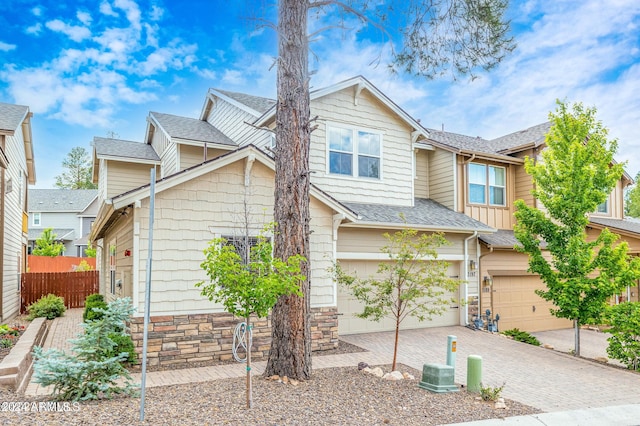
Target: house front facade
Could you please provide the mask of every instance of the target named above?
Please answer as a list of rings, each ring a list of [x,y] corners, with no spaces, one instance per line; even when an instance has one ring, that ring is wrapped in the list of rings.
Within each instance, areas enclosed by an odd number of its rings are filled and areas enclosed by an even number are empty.
[[[98,139],[94,141],[94,181],[99,184],[101,205],[90,239],[97,243],[102,290],[109,298],[131,296],[137,309],[133,339],[140,338],[138,325],[144,312],[146,263],[148,252],[150,170],[155,167],[158,178],[155,197],[151,307],[153,342],[151,351],[159,364],[229,355],[231,330],[236,321],[202,296],[194,284],[207,278],[199,265],[204,260],[203,251],[210,240],[218,236],[228,237],[243,236],[247,227],[252,236],[273,219],[274,164],[270,150],[274,142],[270,129],[274,124],[273,101],[242,94],[212,89],[207,95],[199,120],[151,112],[143,143]],[[338,334],[394,329],[390,322],[375,323],[355,317],[363,308],[346,290],[337,287],[328,270],[336,260],[346,269],[364,276],[375,274],[378,263],[385,260],[379,249],[386,243],[382,235],[409,226],[424,232],[443,232],[450,244],[440,250],[438,258],[450,263],[449,275],[460,279],[460,289],[450,297],[471,303],[453,303],[444,315],[424,324],[407,319],[405,328],[466,324],[477,304],[480,285],[478,278],[479,236],[496,232],[493,228],[458,211],[453,167],[454,149],[430,144],[428,132],[363,77],[358,77],[312,93],[311,109],[319,124],[311,139],[311,296],[313,348],[320,349],[336,347]],[[258,325],[253,341],[258,351],[268,351],[269,324],[266,320]]]
[[[27,196],[27,188],[29,184],[35,184],[35,168],[31,127],[32,114],[27,106],[0,103],[0,276],[2,280],[0,291],[0,322],[4,322],[19,314],[21,274],[27,270],[27,235],[28,231]]]

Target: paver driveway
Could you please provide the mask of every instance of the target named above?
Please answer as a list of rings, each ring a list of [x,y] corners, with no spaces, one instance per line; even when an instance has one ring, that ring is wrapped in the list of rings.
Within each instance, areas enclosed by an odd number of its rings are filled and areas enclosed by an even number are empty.
[[[497,335],[461,327],[443,327],[426,329],[401,331],[398,355],[398,362],[420,370],[425,363],[446,363],[447,335],[457,335],[456,382],[466,384],[466,364],[468,355],[481,355],[483,360],[483,385],[488,386],[498,386],[506,382],[503,396],[541,409],[548,412],[640,403],[640,374],[586,360],[580,359],[555,351],[513,341]],[[391,364],[393,351],[393,332],[340,336],[345,341],[378,353],[387,354]]]

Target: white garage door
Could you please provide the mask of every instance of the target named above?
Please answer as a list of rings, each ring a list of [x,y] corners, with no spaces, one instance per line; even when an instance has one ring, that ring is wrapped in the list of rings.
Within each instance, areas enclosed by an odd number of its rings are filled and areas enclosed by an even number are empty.
[[[337,303],[338,307],[339,334],[341,335],[383,331],[391,331],[395,330],[395,320],[392,318],[384,318],[377,322],[367,319],[362,319],[355,316],[363,311],[363,305],[349,293],[348,289],[339,286]],[[416,318],[408,317],[402,322],[401,329],[409,329],[458,325],[459,323],[460,307],[456,304],[450,307],[442,316],[434,316],[431,321],[427,319],[420,323]],[[342,268],[352,274],[356,271],[358,276],[363,278],[375,275],[378,267],[378,261],[340,261]],[[458,276],[458,267],[456,265],[449,268],[449,276]],[[448,297],[458,299],[458,291],[454,294],[450,294]]]
[[[572,324],[569,320],[555,317],[550,312],[550,308],[554,307],[553,303],[543,299],[535,293],[535,289],[544,289],[545,285],[538,276],[524,275],[518,276],[493,276],[493,300],[494,314],[500,314],[499,327],[500,331],[508,330],[514,328],[529,332],[553,330],[567,328],[571,328]]]

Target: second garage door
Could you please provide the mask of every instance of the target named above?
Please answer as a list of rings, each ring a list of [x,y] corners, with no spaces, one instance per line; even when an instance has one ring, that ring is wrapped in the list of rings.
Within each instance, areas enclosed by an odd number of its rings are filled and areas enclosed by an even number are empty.
[[[544,300],[535,293],[535,289],[544,289],[545,285],[538,276],[526,275],[516,275],[512,276],[493,276],[493,304],[494,314],[500,314],[499,327],[500,331],[516,328],[528,332],[553,330],[573,327],[570,320],[557,318],[550,313],[550,308],[555,307],[552,303]]]

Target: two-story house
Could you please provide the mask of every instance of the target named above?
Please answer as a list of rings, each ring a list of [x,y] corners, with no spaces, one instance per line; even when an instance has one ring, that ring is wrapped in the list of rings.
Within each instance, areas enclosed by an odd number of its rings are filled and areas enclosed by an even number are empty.
[[[228,349],[227,338],[235,321],[218,306],[203,298],[194,284],[207,278],[200,267],[207,242],[217,236],[232,238],[244,235],[245,223],[253,237],[273,218],[274,165],[270,150],[274,140],[268,128],[275,126],[274,101],[242,94],[213,89],[208,92],[199,119],[150,112],[144,143],[96,138],[94,142],[94,180],[99,186],[100,209],[90,237],[98,246],[102,291],[108,298],[131,296],[138,311],[133,326],[136,341],[142,336],[136,331],[144,311],[145,274],[149,240],[150,170],[155,167],[158,177],[155,193],[151,309],[154,344],[151,351],[158,363],[210,357]],[[443,232],[451,245],[441,248],[438,258],[450,262],[449,276],[460,278],[460,290],[450,296],[472,302],[454,305],[443,315],[423,324],[408,318],[405,327],[466,324],[479,296],[479,236],[494,233],[495,229],[460,212],[455,176],[456,150],[448,145],[432,143],[429,132],[362,76],[311,93],[311,114],[318,117],[318,128],[311,137],[311,293],[313,344],[314,348],[334,348],[338,334],[393,329],[391,321],[376,323],[354,317],[363,308],[343,289],[337,287],[328,270],[336,260],[345,268],[364,276],[376,273],[378,263],[386,259],[379,249],[386,243],[381,234],[409,226],[425,232]],[[269,338],[266,322],[257,326],[255,338]],[[261,351],[269,348],[258,344]]]
[[[0,276],[2,280],[0,291],[0,322],[4,322],[19,313],[21,275],[27,269],[27,184],[35,184],[35,168],[31,127],[32,114],[27,106],[0,103]]]
[[[536,158],[545,147],[545,136],[551,124],[547,122],[508,135],[491,140],[432,130],[429,135],[433,140],[456,149],[457,197],[461,212],[499,230],[497,233],[480,235],[480,250],[479,275],[481,279],[480,304],[482,314],[488,309],[494,314],[500,314],[499,328],[504,329],[517,328],[529,331],[537,331],[572,327],[568,320],[556,318],[549,313],[553,305],[535,294],[535,289],[544,289],[544,284],[537,275],[528,274],[528,256],[513,249],[518,243],[514,236],[514,201],[520,199],[533,206],[545,209],[532,195],[533,183],[531,177],[524,170],[524,157]],[[594,240],[605,226],[629,244],[630,253],[636,255],[640,252],[640,223],[624,220],[624,188],[632,183],[631,178],[625,173],[608,198],[590,217],[590,224],[587,230],[587,237]],[[619,300],[637,300],[640,289],[637,284],[618,297]]]
[[[97,189],[80,189],[76,190],[66,189],[30,189],[28,204],[28,245],[29,255],[34,248],[36,241],[45,229],[52,228],[58,242],[64,244],[65,249],[63,254],[67,256],[84,257],[88,245],[87,240],[92,224],[96,217],[98,206]]]

